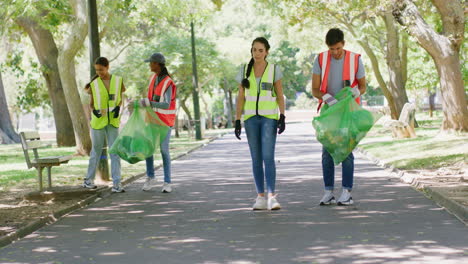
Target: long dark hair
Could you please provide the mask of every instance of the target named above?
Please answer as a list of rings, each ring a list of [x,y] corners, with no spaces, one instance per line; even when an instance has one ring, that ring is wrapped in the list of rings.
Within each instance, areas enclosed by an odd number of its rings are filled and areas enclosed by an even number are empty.
[[[98,57],[95,61],[94,65],[100,65],[106,67],[110,66],[109,65],[109,62],[107,58],[103,57]],[[91,84],[98,76],[99,75],[95,74],[89,83],[86,84],[85,89],[89,89]]]
[[[265,47],[268,52],[270,48],[270,45],[267,39],[263,37],[258,37],[252,41],[251,53],[252,57],[248,65],[246,75],[243,77],[246,77],[242,80],[241,84],[243,87],[248,89],[250,87],[250,83],[248,79],[251,73],[254,62],[252,51],[254,43],[257,42],[262,43]]]
[[[161,78],[165,78],[163,77],[167,76],[171,77],[164,63],[159,63],[159,64],[161,68],[161,70],[160,74]]]

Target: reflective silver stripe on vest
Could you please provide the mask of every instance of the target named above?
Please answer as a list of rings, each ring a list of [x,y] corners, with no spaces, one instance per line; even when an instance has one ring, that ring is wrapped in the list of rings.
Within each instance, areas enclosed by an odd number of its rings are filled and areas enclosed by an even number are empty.
[[[166,109],[157,108],[153,108],[152,107],[153,111],[163,114],[176,114],[177,109],[176,111],[176,109],[172,110]]]
[[[152,83],[154,78],[157,78],[157,75],[156,74],[152,74],[154,75],[150,78],[148,86],[149,88],[151,84]]]
[[[164,102],[165,99],[164,94],[168,87],[168,82],[169,84],[170,79],[168,76],[165,81],[161,90],[161,92],[160,96],[162,97],[163,101],[164,103],[165,101]],[[172,99],[172,94],[171,97]]]
[[[248,109],[244,106],[243,116],[250,116],[257,115],[265,116],[278,115],[279,110],[277,104],[271,104],[277,102],[277,97],[273,96],[274,82],[275,64],[268,64],[267,68],[268,72],[264,72],[264,75],[262,75],[260,83],[270,83],[272,86],[272,90],[261,90],[262,88],[261,84],[259,85],[255,82],[256,89],[251,88],[249,92],[245,94],[245,98],[248,103],[248,108],[255,108],[253,109]],[[255,78],[253,72],[252,72],[249,78],[252,81],[253,78]],[[256,105],[257,97],[259,102],[263,103],[260,105]],[[260,109],[262,108],[270,108],[270,109]],[[271,109],[273,107],[275,109]]]
[[[100,110],[102,109],[101,100],[100,88],[98,80],[100,78],[96,78],[93,82],[94,86],[96,93],[95,91],[96,98],[93,98],[97,100],[97,105],[98,107],[96,108],[99,108],[94,110]]]
[[[352,52],[350,52],[350,83],[351,86],[354,82],[356,73],[355,70],[355,60],[356,54]]]
[[[259,101],[265,101],[274,102],[276,101],[276,97],[272,97],[271,95],[266,95],[268,96],[259,96]],[[247,101],[256,101],[257,99],[257,97],[255,96],[246,95],[245,97]]]
[[[328,52],[324,52],[322,58],[321,76],[321,80],[325,79],[324,78],[325,72],[326,74],[326,69],[328,61]]]
[[[276,65],[274,64],[269,64],[268,67],[269,67],[269,71],[267,79],[267,82],[272,83],[274,83],[274,77],[275,69]],[[246,64],[242,67],[243,71],[243,77],[245,73],[246,74],[247,69],[246,69],[248,66],[248,64]],[[249,76],[245,76],[245,78],[249,79],[251,77]],[[260,78],[261,81],[263,78],[263,74]],[[252,72],[251,73],[252,75]]]
[[[120,81],[120,77],[116,76],[113,78],[115,78],[114,82],[115,82],[114,92],[115,96],[115,100],[113,101],[117,102],[117,97],[120,93],[120,87],[121,89]]]
[[[268,110],[264,110],[258,109],[258,114],[261,115],[265,116],[268,115],[277,115],[278,113],[278,108],[274,109]],[[250,110],[244,109],[244,115],[257,115],[256,110]]]

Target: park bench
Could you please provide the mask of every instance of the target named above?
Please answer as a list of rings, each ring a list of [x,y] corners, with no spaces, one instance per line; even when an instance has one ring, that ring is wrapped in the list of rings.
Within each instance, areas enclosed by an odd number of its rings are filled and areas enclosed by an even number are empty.
[[[405,103],[405,104],[401,112],[398,120],[389,120],[386,124],[386,126],[391,128],[392,132],[392,136],[395,138],[411,138],[416,137],[414,128],[415,122],[415,111],[416,109],[414,104],[410,103]]]
[[[68,163],[68,161],[72,159],[72,155],[40,157],[37,149],[46,146],[41,142],[39,134],[37,131],[32,131],[28,132],[21,132],[20,135],[21,139],[22,147],[27,165],[29,169],[33,167],[37,169],[39,181],[39,190],[41,193],[43,189],[42,180],[42,170],[47,167],[48,175],[48,185],[50,189],[52,187],[51,174],[51,168],[54,166],[59,166],[62,164]],[[34,158],[30,158],[29,154],[29,150],[33,150]]]

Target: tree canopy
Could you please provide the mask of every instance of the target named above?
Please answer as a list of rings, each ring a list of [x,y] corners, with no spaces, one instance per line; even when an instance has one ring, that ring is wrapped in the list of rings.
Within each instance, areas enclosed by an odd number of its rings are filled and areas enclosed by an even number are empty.
[[[150,72],[143,60],[155,51],[161,52],[167,57],[167,66],[179,88],[179,98],[189,116],[191,110],[192,72],[190,42],[190,23],[194,22],[196,35],[199,87],[204,104],[211,104],[224,92],[236,91],[238,84],[233,80],[240,65],[249,62],[251,41],[258,36],[266,36],[271,45],[269,60],[280,65],[284,74],[282,81],[286,98],[293,100],[303,92],[310,97],[310,80],[313,60],[316,54],[327,49],[323,38],[330,27],[339,27],[345,31],[346,47],[362,54],[370,86],[380,88],[396,117],[406,101],[414,100],[415,95],[432,91],[438,86],[444,100],[444,130],[468,131],[466,107],[467,89],[463,83],[468,77],[464,37],[466,14],[460,0],[407,1],[369,0],[321,0],[317,1],[295,0],[274,1],[270,0],[237,0],[219,1],[201,0],[179,1],[173,0],[117,1],[98,1],[99,34],[101,45],[101,55],[111,59],[111,71],[123,76],[128,89],[127,97],[136,98],[144,93]],[[81,86],[89,81],[88,44],[84,41],[87,33],[86,0],[53,1],[1,0],[0,14],[2,25],[0,32],[2,41],[0,62],[9,110],[13,112],[25,112],[40,108],[50,108],[59,123],[67,122],[66,116],[59,117],[59,109],[70,108],[71,115],[77,115],[67,123],[67,127],[83,127],[81,140],[86,142],[87,120],[77,117],[85,114],[79,110],[85,99]],[[55,98],[50,91],[62,91],[63,99]],[[447,72],[456,73],[455,77],[448,76]],[[67,101],[63,106],[59,101]],[[228,83],[228,90],[223,86]]]

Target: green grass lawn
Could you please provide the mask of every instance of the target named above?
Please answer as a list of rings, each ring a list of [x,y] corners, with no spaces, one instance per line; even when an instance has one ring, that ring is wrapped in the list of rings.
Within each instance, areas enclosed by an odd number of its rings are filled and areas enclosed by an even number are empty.
[[[38,189],[38,182],[37,172],[35,168],[28,169],[24,157],[23,151],[20,144],[11,144],[9,145],[0,145],[0,191],[25,190],[34,190]],[[69,185],[80,185],[87,171],[89,156],[75,156],[68,164],[64,164],[60,166],[52,168],[52,182],[53,186]],[[218,135],[231,131],[231,129],[225,130],[207,130],[203,140],[199,141],[189,138],[187,132],[181,132],[179,139],[173,135],[171,138],[170,147],[171,157],[175,157],[192,149],[207,143],[209,139]],[[41,157],[61,155],[69,155],[75,153],[75,147],[57,147],[54,141],[44,141],[48,144],[52,145],[38,150]],[[130,164],[122,160],[121,165],[122,179],[127,178],[145,172],[145,162],[140,162],[136,164]],[[159,153],[155,153],[155,165],[163,164]],[[47,183],[47,172],[44,168],[43,175],[43,183],[45,187]],[[33,155],[31,151],[29,155]]]
[[[462,164],[466,165],[468,161],[468,133],[452,134],[442,133],[440,129],[442,122],[442,112],[436,112],[432,118],[425,113],[420,113],[416,112],[416,117],[419,127],[415,129],[417,137],[409,139],[395,139],[391,137],[391,131],[378,123],[371,129],[366,137],[360,142],[359,147],[367,151],[372,155],[389,164],[393,165],[398,168],[407,170],[416,169],[436,169],[457,164]]]

